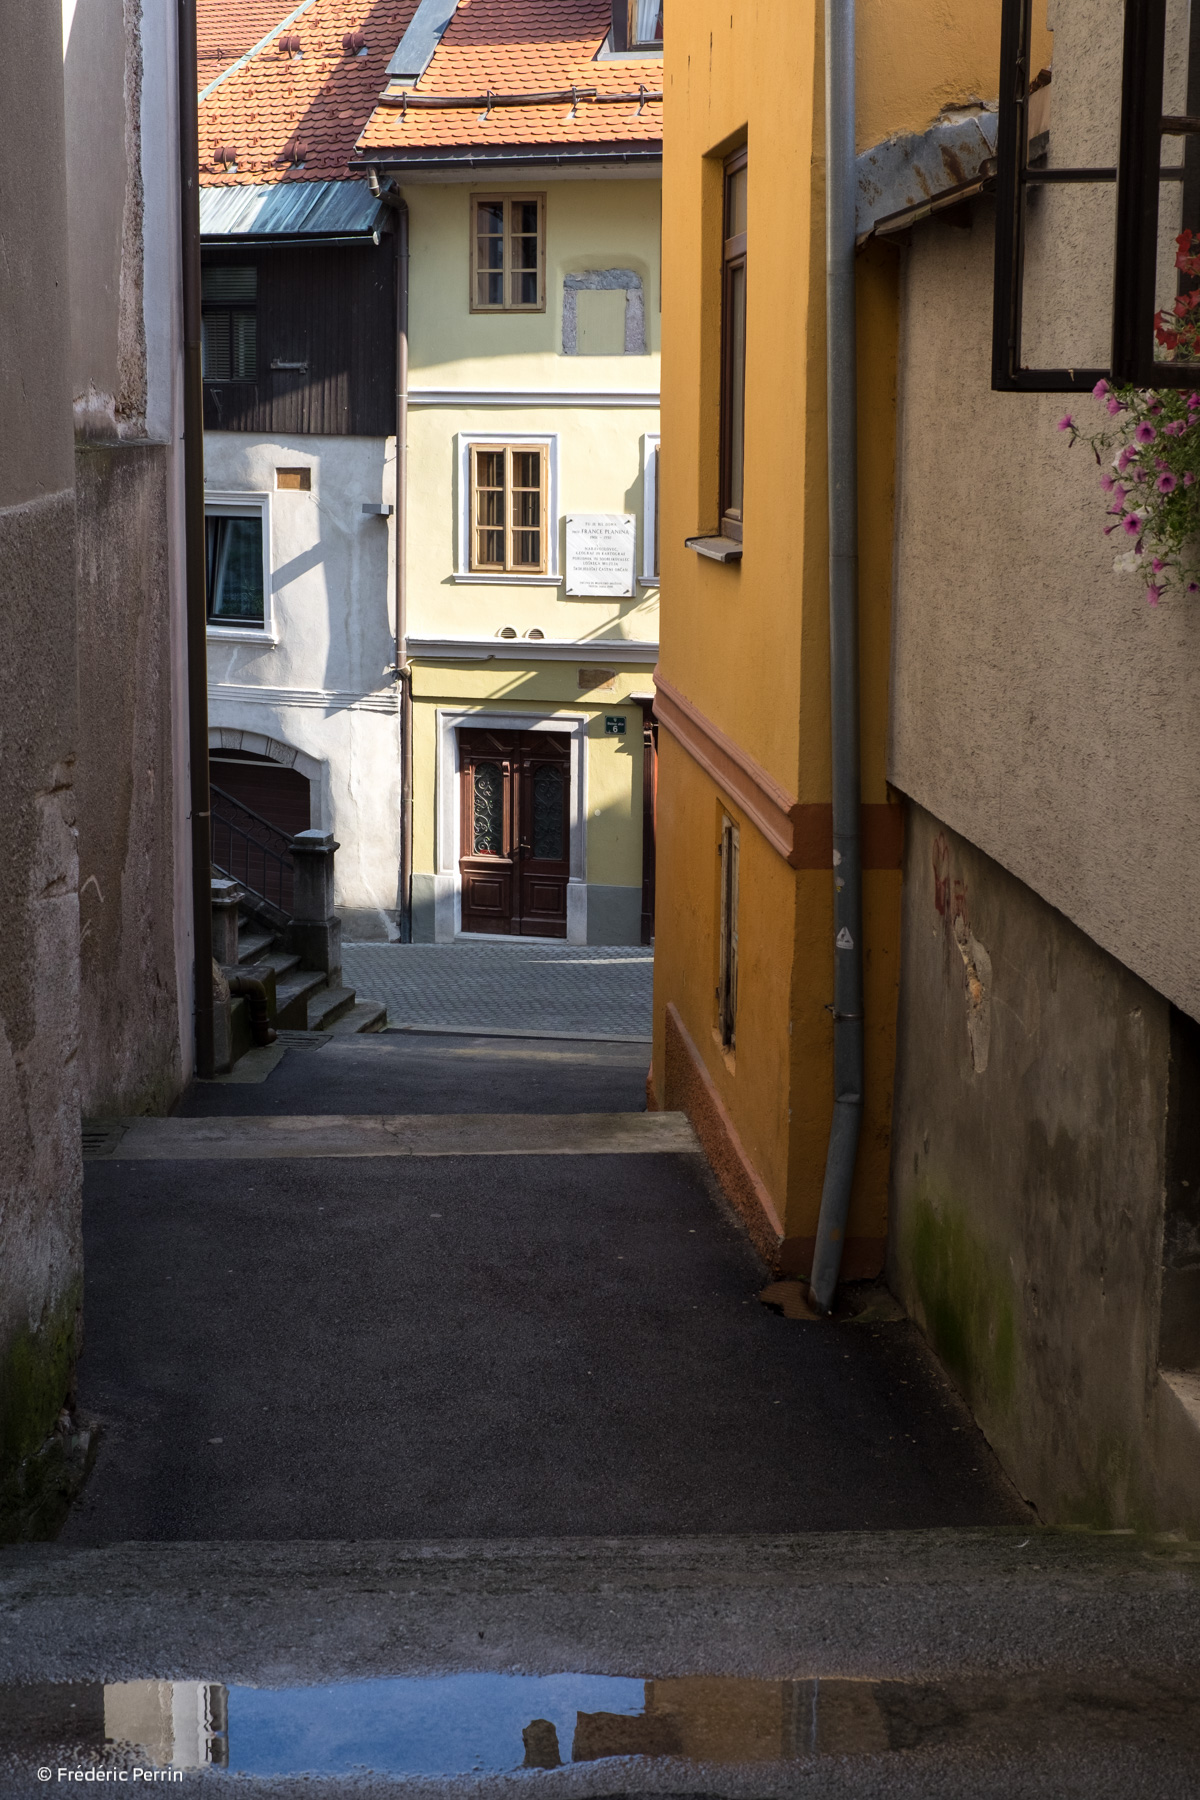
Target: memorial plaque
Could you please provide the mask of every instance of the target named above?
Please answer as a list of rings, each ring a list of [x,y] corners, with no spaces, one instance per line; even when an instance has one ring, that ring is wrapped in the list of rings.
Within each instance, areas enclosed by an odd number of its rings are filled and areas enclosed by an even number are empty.
[[[566,516],[566,592],[569,597],[632,597],[635,592],[635,562],[636,520],[633,515],[613,514],[575,515]]]

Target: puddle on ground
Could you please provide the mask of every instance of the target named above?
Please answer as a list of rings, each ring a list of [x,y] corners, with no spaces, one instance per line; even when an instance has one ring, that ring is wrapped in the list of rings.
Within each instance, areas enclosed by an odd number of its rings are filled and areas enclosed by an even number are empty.
[[[1003,1745],[1133,1743],[1200,1751],[1200,1679],[1128,1675],[967,1678],[936,1683],[815,1678],[784,1680],[697,1676],[651,1679],[566,1673],[538,1676],[474,1672],[284,1688],[154,1680],[0,1687],[0,1758],[84,1769],[141,1767],[177,1772],[217,1767],[249,1777],[352,1774],[366,1770],[397,1777],[449,1777],[541,1771],[608,1758],[673,1758],[704,1765],[763,1765],[824,1756],[876,1755],[936,1746]]]

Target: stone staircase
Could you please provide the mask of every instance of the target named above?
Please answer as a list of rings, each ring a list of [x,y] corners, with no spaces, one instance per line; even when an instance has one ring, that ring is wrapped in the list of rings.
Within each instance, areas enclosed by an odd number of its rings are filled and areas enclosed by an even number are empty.
[[[238,916],[237,948],[239,972],[262,980],[275,997],[273,1023],[279,1031],[320,1031],[343,1035],[380,1031],[387,1025],[386,1007],[378,1002],[358,999],[355,989],[341,985],[331,985],[323,972],[302,966],[301,955],[283,948],[283,932],[272,929],[262,918],[241,907]]]

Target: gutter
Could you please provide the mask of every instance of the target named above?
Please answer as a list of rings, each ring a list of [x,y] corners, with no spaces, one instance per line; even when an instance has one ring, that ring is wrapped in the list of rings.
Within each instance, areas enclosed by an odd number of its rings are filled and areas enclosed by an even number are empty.
[[[407,438],[409,394],[409,209],[393,184],[383,188],[373,167],[369,173],[370,191],[396,212],[397,245],[395,270],[396,448],[395,495],[395,678],[400,685],[401,753],[401,827],[399,931],[402,944],[412,942],[413,787],[412,768],[413,714],[411,665],[407,645]]]
[[[201,282],[196,26],[196,0],[177,0],[183,363],[184,542],[191,823],[195,1066],[198,1077],[209,1080],[214,1072],[214,1029],[211,872],[211,836],[208,734],[207,649],[202,362],[201,358]]]
[[[830,653],[833,847],[834,1103],[811,1277],[811,1300],[816,1311],[830,1312],[839,1276],[861,1127],[864,1079],[861,806],[858,655],[857,412],[856,315],[855,0],[825,0],[826,105],[826,294]]]

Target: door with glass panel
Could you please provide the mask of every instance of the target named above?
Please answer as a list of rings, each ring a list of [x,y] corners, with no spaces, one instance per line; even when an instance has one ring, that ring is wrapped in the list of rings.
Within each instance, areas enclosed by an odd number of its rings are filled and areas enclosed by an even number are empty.
[[[462,831],[460,861],[463,932],[564,938],[566,934],[566,895],[569,867],[570,741],[566,734],[465,729],[459,731]]]

